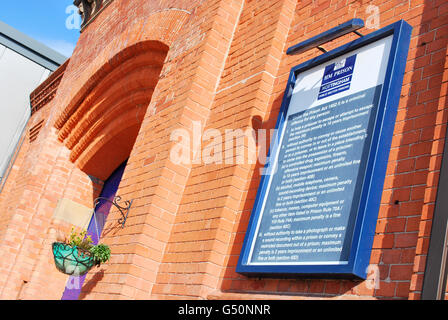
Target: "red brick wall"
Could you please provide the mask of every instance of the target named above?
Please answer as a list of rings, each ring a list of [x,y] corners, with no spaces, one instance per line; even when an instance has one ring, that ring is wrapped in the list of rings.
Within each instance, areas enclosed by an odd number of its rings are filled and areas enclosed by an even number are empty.
[[[212,291],[219,289],[226,290],[230,289],[226,266],[234,269],[242,238],[236,234],[240,218],[247,220],[250,209],[245,199],[250,193],[254,198],[257,186],[251,186],[251,177],[256,167],[248,165],[203,165],[195,165],[190,172],[190,178],[185,188],[167,249],[164,263],[160,269],[159,280],[155,293],[161,298],[168,298],[174,295],[185,297],[201,296],[205,298]],[[264,118],[267,111],[277,97],[273,88],[279,67],[282,54],[285,50],[286,35],[291,24],[295,5],[294,1],[261,2],[257,1],[245,1],[219,84],[210,113],[210,117],[205,121],[205,127],[217,129],[224,133],[225,129],[245,129],[251,126],[253,117],[258,116]]]
[[[85,298],[110,298],[117,294],[125,298],[147,298],[158,289],[155,285],[158,275],[158,271],[165,253],[167,243],[190,168],[185,166],[175,166],[169,159],[170,148],[174,145],[170,140],[171,130],[178,127],[191,128],[191,120],[203,121],[207,118],[210,106],[233,33],[233,25],[238,16],[240,1],[210,1],[197,7],[194,14],[186,23],[172,45],[153,96],[120,186],[119,193],[135,199],[131,215],[125,228],[105,237],[104,241],[112,243],[112,251],[118,252],[111,265],[106,268],[104,279],[93,288],[91,293]],[[106,231],[115,228],[113,216],[106,226]],[[122,286],[114,286],[118,291],[110,291],[108,287],[113,287],[118,281]]]
[[[404,19],[414,27],[392,146],[372,255],[371,263],[379,266],[381,280],[379,289],[368,289],[365,282],[322,280],[249,280],[234,273],[236,263],[259,179],[255,179],[253,193],[247,196],[244,208],[234,212],[243,214],[236,236],[235,249],[230,256],[221,288],[228,292],[248,292],[297,294],[301,296],[337,297],[351,295],[366,297],[418,299],[420,295],[437,184],[446,125],[447,62],[446,58],[448,17],[444,1],[302,1],[296,6],[295,19],[290,29],[287,47],[355,17],[367,19],[366,6],[373,4],[380,8],[381,28],[400,19]],[[274,90],[280,96],[286,83],[289,68],[312,57],[316,50],[299,57],[283,57],[281,70]],[[329,50],[351,38],[347,37],[324,47]],[[279,100],[271,106],[273,118],[278,114]],[[220,297],[238,297],[236,295],[225,294]],[[371,30],[365,29],[361,33],[366,33]]]
[[[55,271],[51,263],[50,243],[54,237],[54,229],[68,227],[50,219],[59,198],[68,198],[89,206],[101,187],[91,183],[87,173],[104,179],[111,168],[101,173],[101,161],[96,158],[107,144],[98,143],[101,136],[116,136],[119,125],[106,125],[100,130],[89,132],[107,117],[91,116],[96,112],[113,108],[114,102],[101,109],[98,97],[107,92],[106,99],[118,92],[103,84],[112,73],[124,86],[127,72],[117,72],[129,61],[143,61],[142,69],[164,47],[169,48],[159,76],[137,77],[141,85],[152,89],[138,122],[138,133],[118,193],[125,199],[135,200],[124,230],[117,226],[118,212],[112,211],[101,239],[113,249],[111,261],[88,275],[82,295],[84,299],[210,298],[288,298],[374,298],[419,299],[421,289],[446,128],[447,55],[448,5],[443,0],[363,1],[331,0],[300,1],[290,0],[268,1],[243,0],[163,1],[123,0],[112,2],[83,32],[53,101],[34,114],[29,126],[45,117],[46,125],[35,142],[24,145],[0,201],[8,210],[0,222],[1,252],[10,258],[0,261],[0,270],[8,276],[0,279],[0,297],[8,299],[21,298],[60,298],[66,277]],[[258,127],[271,130],[275,125],[290,68],[319,54],[317,49],[290,58],[284,54],[288,47],[353,18],[369,19],[368,5],[379,7],[380,28],[403,18],[414,27],[370,263],[379,267],[379,289],[367,281],[250,279],[236,273],[235,269],[260,180],[258,165],[175,165],[169,158],[174,142],[170,140],[171,131],[180,128],[191,130],[193,121],[201,121],[202,129],[213,128],[219,130]],[[348,35],[323,47],[331,49],[357,37]],[[109,157],[122,156],[128,152],[117,149]],[[43,288],[48,279],[55,279],[50,286]],[[360,31],[365,34],[374,30],[366,28]]]
[[[71,226],[64,222],[55,220],[51,217],[59,199],[66,198],[91,208],[93,200],[101,190],[101,181],[93,180],[80,170],[68,160],[68,152],[57,140],[56,130],[51,126],[51,112],[54,105],[51,99],[34,113],[25,130],[24,143],[20,149],[11,174],[0,197],[0,204],[5,209],[0,226],[0,253],[4,258],[0,263],[2,274],[0,281],[0,298],[5,299],[29,299],[33,298],[60,299],[67,277],[55,271],[52,260],[51,243],[56,240],[58,233],[65,233],[70,230]],[[30,143],[30,129],[43,120],[43,125],[36,139]],[[58,79],[52,76],[47,82],[51,84]]]

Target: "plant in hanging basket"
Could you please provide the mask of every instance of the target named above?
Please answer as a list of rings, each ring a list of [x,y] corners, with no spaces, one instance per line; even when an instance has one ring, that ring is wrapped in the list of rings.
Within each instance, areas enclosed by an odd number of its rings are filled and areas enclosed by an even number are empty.
[[[54,259],[56,267],[59,271],[65,274],[79,276],[85,275],[94,265],[99,266],[103,263],[107,262],[110,258],[110,248],[106,245],[102,244],[94,245],[90,236],[86,236],[87,232],[84,231],[77,233],[73,227],[69,239],[66,239],[62,242],[56,242],[52,244]]]

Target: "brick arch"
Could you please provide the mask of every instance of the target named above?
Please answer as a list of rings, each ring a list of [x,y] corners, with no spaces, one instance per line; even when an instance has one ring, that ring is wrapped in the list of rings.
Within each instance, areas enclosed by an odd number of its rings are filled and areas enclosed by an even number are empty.
[[[142,60],[148,65],[159,66],[164,63],[160,61],[160,56],[164,59],[169,47],[158,41],[145,41],[129,47],[116,55],[101,67],[83,86],[56,120],[55,126],[59,131],[58,139],[62,142],[67,138],[76,125],[95,102],[105,94],[101,91],[108,88],[115,83],[119,83],[119,80],[126,77],[126,73],[142,67]]]
[[[145,114],[161,72],[168,50],[166,45],[157,41],[145,41],[127,48],[119,53],[103,66],[88,81],[57,120],[58,138],[70,151],[70,161],[76,163],[79,168],[88,174],[104,180],[109,176],[118,165],[128,158],[136,139]]]
[[[141,117],[136,117],[135,108],[115,119],[111,122],[101,131],[78,159],[77,163],[81,170],[102,180],[106,180],[116,168],[128,158],[131,152],[139,131],[144,115],[144,110],[140,110]],[[139,109],[147,109],[143,107]]]
[[[90,145],[94,145],[97,137],[102,135],[109,136],[113,133],[112,131],[108,132],[107,130],[112,130],[109,128],[113,128],[114,132],[117,132],[116,128],[110,126],[109,124],[118,122],[121,126],[126,127],[131,123],[140,125],[145,114],[148,103],[148,97],[150,93],[146,94],[141,94],[141,97],[138,97],[139,101],[131,96],[128,97],[133,100],[120,102],[115,106],[111,107],[111,110],[106,111],[102,117],[82,136],[81,136],[79,141],[72,150],[70,155],[70,159],[73,163],[80,158]],[[129,115],[128,124],[122,121],[126,116]]]
[[[160,67],[163,63],[166,52],[160,51],[151,51],[150,55],[146,53],[141,54],[119,64],[101,79],[80,102],[76,109],[61,129],[58,137],[61,142],[67,139],[67,148],[73,148],[73,138],[80,138],[76,135],[78,129],[85,130],[85,125],[89,125],[96,121],[100,113],[104,110],[104,106],[118,99],[123,96],[121,89],[123,89],[128,93],[138,90],[143,90],[141,82],[145,81],[147,86],[152,87],[157,80],[160,72]],[[86,116],[86,122],[82,123],[80,119]]]
[[[60,132],[58,138],[62,143],[68,135],[70,128],[77,121],[71,120],[72,115],[76,112],[79,106],[89,97],[92,90],[100,80],[113,71],[116,67],[139,53],[147,51],[155,52],[158,51],[166,52],[178,36],[181,29],[192,14],[186,10],[175,8],[167,8],[152,13],[140,19],[136,19],[134,24],[125,31],[116,35],[100,52],[96,52],[98,59],[91,61],[90,66],[86,68],[85,72],[92,75],[85,80],[78,91],[73,95],[68,91],[66,98],[62,97],[64,107],[59,111],[56,119],[54,125]],[[105,63],[101,62],[99,66],[97,61],[102,60],[107,53],[112,53]],[[91,50],[97,51],[95,47]],[[76,57],[71,59],[76,61]],[[70,79],[75,81],[78,79]]]

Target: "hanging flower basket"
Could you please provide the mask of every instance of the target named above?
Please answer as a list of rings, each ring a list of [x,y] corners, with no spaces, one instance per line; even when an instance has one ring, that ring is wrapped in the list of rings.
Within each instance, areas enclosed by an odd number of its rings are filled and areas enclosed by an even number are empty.
[[[103,244],[94,245],[90,235],[88,236],[85,230],[78,234],[73,227],[69,239],[67,239],[63,242],[54,242],[52,245],[52,249],[56,268],[61,272],[68,275],[78,276],[82,276],[89,272],[90,269],[94,266],[100,266],[102,263],[106,263],[110,258],[111,251],[107,245]]]
[[[88,273],[93,266],[97,264],[94,259],[89,252],[82,250],[75,246],[73,247],[67,244],[59,242],[56,242],[52,244],[55,265],[58,270],[63,273],[69,275],[82,276]]]

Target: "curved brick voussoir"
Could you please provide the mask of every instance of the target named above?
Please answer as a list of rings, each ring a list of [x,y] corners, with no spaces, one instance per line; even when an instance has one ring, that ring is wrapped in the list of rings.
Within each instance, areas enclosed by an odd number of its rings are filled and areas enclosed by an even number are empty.
[[[124,113],[119,117],[112,118],[105,126],[95,137],[95,138],[87,147],[76,162],[77,166],[84,172],[100,179],[105,180],[115,170],[117,166],[128,158],[138,134],[143,117],[145,112],[146,106],[131,109]]]
[[[120,86],[119,90],[126,88],[126,83],[124,84],[118,80],[125,80],[133,77],[140,77],[134,73],[144,73],[142,76],[147,78],[140,81],[147,82],[151,85],[154,80],[151,76],[155,74],[158,75],[166,55],[166,51],[154,51],[150,50],[139,54],[130,55],[127,53],[118,54],[122,57],[121,64],[118,58],[113,59],[102,67],[98,72],[98,74],[94,75],[86,85],[86,89],[80,89],[85,93],[73,103],[71,115],[65,121],[59,132],[58,139],[62,142],[67,138],[75,127],[81,120],[92,108],[98,100],[111,93],[111,88]],[[149,49],[141,46],[141,50],[147,50]],[[133,52],[136,50],[131,48],[128,50]],[[151,69],[148,73],[148,68]]]
[[[117,82],[107,89],[95,99],[89,99],[90,105],[85,107],[87,110],[75,114],[72,118],[76,118],[76,122],[71,123],[71,130],[67,127],[69,134],[65,143],[68,148],[72,150],[74,146],[78,143],[80,138],[98,121],[103,121],[103,116],[119,105],[122,100],[130,100],[134,98],[135,92],[139,93],[138,103],[144,103],[149,104],[155,84],[158,79],[160,71],[160,67],[150,67],[140,69],[130,73],[123,78],[117,78]],[[142,94],[144,97],[143,102],[141,98]]]
[[[107,128],[109,128],[110,124],[118,121],[124,127],[132,125],[140,125],[145,114],[148,103],[147,95],[140,98],[136,96],[129,101],[124,100],[119,103],[116,108],[107,111],[103,116],[100,121],[96,122],[80,140],[73,149],[70,155],[70,161],[74,162],[86,151],[89,146],[94,144],[95,140],[98,136],[105,135],[109,137],[112,136],[112,132],[107,132]],[[132,115],[124,123],[125,115]],[[96,150],[100,148],[92,148]],[[139,98],[141,102],[138,101]]]
[[[155,55],[165,55],[171,45],[177,37],[181,28],[186,22],[190,15],[188,11],[182,9],[170,8],[157,11],[143,18],[134,20],[132,25],[125,31],[118,34],[105,45],[101,53],[108,53],[110,58],[105,58],[103,54],[97,55],[94,59],[77,79],[73,79],[74,81],[84,83],[77,92],[72,92],[69,88],[60,91],[66,91],[66,95],[58,97],[62,109],[57,112],[57,116],[54,125],[60,132],[58,138],[62,143],[68,135],[69,130],[64,127],[71,117],[102,79],[112,72],[119,66],[124,64],[127,60],[139,55],[150,52]],[[76,60],[76,51],[75,51],[72,62],[74,66],[82,62]],[[67,82],[71,80],[67,78]],[[65,86],[69,86],[68,82]]]

